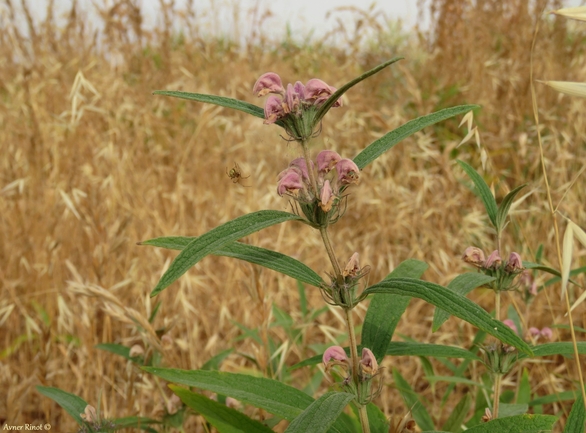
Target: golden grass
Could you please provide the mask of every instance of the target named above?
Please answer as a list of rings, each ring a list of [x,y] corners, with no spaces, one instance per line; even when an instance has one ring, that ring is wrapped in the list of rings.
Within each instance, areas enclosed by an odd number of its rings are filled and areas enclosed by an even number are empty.
[[[284,344],[285,334],[269,326],[273,303],[300,319],[296,282],[245,263],[213,256],[205,259],[157,298],[148,295],[176,253],[137,245],[138,241],[165,235],[197,235],[249,211],[289,208],[275,193],[276,176],[297,153],[296,147],[281,140],[278,128],[264,126],[260,120],[221,108],[151,95],[151,90],[166,89],[218,94],[262,104],[251,95],[251,86],[262,72],[274,70],[287,82],[318,77],[336,87],[395,54],[407,59],[350,90],[344,108],[329,112],[316,148],[330,147],[351,158],[374,139],[414,117],[460,103],[479,103],[483,107],[476,118],[490,160],[487,175],[499,197],[525,181],[532,194],[517,208],[504,241],[505,251],[517,251],[530,260],[541,243],[545,246],[544,262],[556,264],[553,230],[546,206],[529,94],[529,51],[533,26],[545,2],[530,10],[528,0],[480,2],[485,8],[454,0],[433,0],[433,29],[417,38],[391,33],[389,23],[377,21],[375,12],[360,15],[363,28],[376,29],[373,38],[343,49],[330,47],[327,40],[300,44],[291,39],[272,43],[259,33],[264,15],[245,45],[205,36],[196,13],[165,8],[165,23],[151,32],[141,27],[140,10],[132,1],[119,1],[100,12],[104,31],[94,39],[82,11],[73,8],[61,25],[50,15],[46,22],[30,24],[28,37],[11,24],[12,4],[6,0],[0,43],[3,66],[0,70],[0,342],[0,423],[51,422],[55,431],[76,431],[72,419],[33,389],[36,384],[55,386],[84,398],[109,417],[160,413],[161,398],[154,378],[143,375],[114,355],[93,348],[98,343],[142,344],[163,350],[165,366],[194,370],[215,354],[230,347],[257,358],[259,367],[235,353],[222,365],[225,370],[261,369],[267,374],[267,348],[249,339],[233,341],[240,333],[234,322],[259,330],[264,342],[269,334]],[[457,156],[480,168],[479,152],[469,145],[454,149],[466,132],[455,119],[414,135],[363,171],[361,185],[353,189],[347,214],[332,230],[333,243],[342,262],[358,250],[362,265],[371,265],[370,282],[376,282],[406,258],[416,258],[430,263],[424,278],[444,285],[465,269],[459,258],[466,246],[474,244],[492,251],[494,242],[480,203],[464,185],[465,175],[453,165]],[[585,177],[574,178],[586,163],[584,102],[560,96],[544,86],[537,86],[546,159],[555,204],[564,195],[561,211],[585,227]],[[536,45],[536,79],[583,81],[585,68],[583,28],[550,16]],[[284,224],[247,237],[247,242],[293,255],[324,276],[330,268],[316,232],[300,224]],[[397,331],[419,341],[468,346],[475,332],[453,318],[437,334],[431,334],[431,307],[413,300]],[[530,370],[533,391],[541,395],[575,388],[575,364],[557,356],[550,365],[539,359],[522,364]],[[530,306],[522,303],[518,295],[504,296],[504,309],[514,298],[526,327],[566,323],[557,284],[544,290]],[[313,353],[307,345],[328,343],[342,332],[343,320],[335,309],[304,327],[302,343],[285,346],[287,366]],[[438,402],[447,385],[428,386],[419,359],[387,359],[386,366],[398,368],[429,401],[431,414],[444,421],[457,401],[455,394],[443,409]],[[377,402],[388,416],[406,411],[387,374],[387,385]],[[225,172],[237,162],[250,188],[233,183]],[[473,298],[487,309],[493,308],[493,295],[480,289]],[[296,371],[292,383],[301,389],[310,380],[310,370]],[[307,290],[311,308],[324,305],[317,290]],[[569,403],[546,406],[549,413],[568,414]],[[575,309],[576,326],[586,327],[586,308]],[[513,390],[519,377],[515,372],[505,378],[504,389]],[[191,417],[186,431],[203,431],[199,418]],[[153,326],[146,321],[158,301],[163,303]],[[171,19],[180,20],[184,30],[180,35],[171,30]],[[163,328],[172,341],[163,344],[157,331]],[[555,338],[568,342],[568,332],[560,329]],[[575,250],[575,264],[584,252]],[[435,364],[439,375],[446,369]]]

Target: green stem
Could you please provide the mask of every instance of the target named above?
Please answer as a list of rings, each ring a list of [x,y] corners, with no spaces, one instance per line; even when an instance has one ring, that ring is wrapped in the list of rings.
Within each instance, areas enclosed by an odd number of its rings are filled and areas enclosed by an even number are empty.
[[[502,379],[502,375],[500,374],[496,374],[495,376],[494,387],[494,397],[493,408],[492,419],[494,419],[498,418],[499,407],[501,388]]]
[[[327,227],[320,227],[319,230],[325,247],[331,263],[334,269],[334,272],[337,280],[340,278],[342,273],[341,268],[337,259],[330,241],[329,236],[327,231]]]

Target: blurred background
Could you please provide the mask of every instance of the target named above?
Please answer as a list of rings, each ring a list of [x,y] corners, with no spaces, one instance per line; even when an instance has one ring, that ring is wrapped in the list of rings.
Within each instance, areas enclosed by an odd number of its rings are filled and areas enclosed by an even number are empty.
[[[396,55],[406,58],[348,91],[343,108],[329,111],[314,149],[330,148],[350,159],[381,135],[418,116],[463,103],[480,104],[474,118],[480,138],[457,147],[469,129],[456,118],[427,128],[400,144],[362,171],[360,185],[351,189],[347,214],[332,229],[333,243],[342,262],[358,251],[362,265],[371,265],[370,283],[377,282],[404,260],[414,257],[430,264],[423,278],[443,285],[467,269],[459,258],[469,244],[493,251],[495,242],[482,207],[454,160],[462,159],[479,170],[499,198],[520,184],[527,183],[526,196],[515,209],[504,240],[505,252],[518,251],[525,260],[534,260],[541,247],[543,263],[557,268],[553,226],[547,207],[530,96],[530,50],[537,22],[540,26],[535,45],[534,78],[542,80],[585,81],[585,24],[542,13],[577,2],[516,0],[389,2],[362,7],[350,2],[248,2],[32,1],[2,0],[0,15],[0,342],[0,424],[51,423],[55,431],[76,432],[75,422],[54,403],[37,392],[34,385],[54,386],[80,396],[111,418],[137,415],[161,418],[168,413],[169,390],[124,358],[95,347],[105,342],[140,347],[161,366],[189,369],[201,368],[211,357],[225,353],[220,369],[275,377],[317,396],[329,387],[320,367],[288,370],[291,365],[345,340],[343,320],[335,308],[327,308],[317,290],[248,263],[221,257],[207,257],[155,299],[148,295],[177,252],[136,245],[140,240],[173,235],[196,236],[245,213],[265,209],[290,210],[287,201],[276,194],[276,175],[298,156],[298,148],[280,138],[280,129],[236,111],[150,94],[154,90],[176,90],[223,95],[262,105],[250,92],[255,81],[263,72],[276,71],[285,83],[317,77],[336,87]],[[584,101],[561,95],[536,82],[547,170],[555,204],[560,203],[560,212],[586,227]],[[558,285],[538,275],[539,295],[528,302],[524,293],[507,293],[502,310],[517,316],[525,331],[530,327],[554,327],[556,340],[569,341]],[[248,237],[243,241],[295,256],[326,279],[329,263],[315,232],[296,223],[272,227]],[[399,370],[429,403],[428,409],[439,426],[468,388],[460,384],[443,407],[440,399],[449,384],[425,380],[430,365],[438,376],[450,371],[437,361],[394,356],[384,363]],[[452,318],[437,333],[431,334],[432,307],[414,299],[399,325],[396,338],[469,347],[476,330]],[[574,389],[575,364],[561,357],[523,363],[530,372],[533,397]],[[382,395],[376,401],[387,417],[408,412],[388,373]],[[531,410],[566,416],[572,401],[556,401]],[[494,308],[491,292],[479,290],[470,296],[488,310]],[[200,417],[192,416],[184,421],[185,431],[206,432]],[[226,176],[235,163],[247,177],[243,187]],[[504,380],[505,389],[514,390],[522,370],[518,368]],[[586,329],[586,308],[582,305],[575,310],[576,325]],[[575,249],[576,267],[584,264],[584,250]],[[357,307],[360,323],[367,306]],[[245,407],[250,416],[265,416]],[[583,285],[583,273],[574,278]]]

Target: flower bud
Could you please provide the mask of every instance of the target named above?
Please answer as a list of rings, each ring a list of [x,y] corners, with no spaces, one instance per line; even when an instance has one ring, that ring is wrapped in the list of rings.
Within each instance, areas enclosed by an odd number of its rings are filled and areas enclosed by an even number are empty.
[[[521,258],[519,254],[513,251],[510,255],[506,265],[505,270],[510,273],[516,273],[520,272],[524,270],[523,264]]]
[[[305,86],[305,101],[311,102],[315,105],[320,105],[324,103],[336,90],[335,88],[331,87],[323,81],[315,78],[308,81]],[[342,106],[342,102],[340,97],[333,106],[338,107]]]
[[[94,423],[99,422],[99,421],[96,409],[92,406],[90,405],[86,405],[85,409],[83,414],[80,414],[81,418],[85,421],[89,423]]]
[[[335,196],[334,195],[329,180],[326,180],[322,188],[320,198],[320,203],[319,205],[324,212],[329,212],[332,208]]]
[[[270,93],[284,94],[284,89],[280,77],[275,73],[271,72],[267,72],[260,77],[256,82],[253,87],[253,93],[260,97]]]
[[[289,167],[297,167],[301,172],[303,180],[308,181],[309,181],[309,177],[307,165],[306,161],[304,157],[300,157],[295,159],[289,164]],[[313,162],[310,161],[312,166],[313,166]]]
[[[359,271],[360,271],[359,260],[359,255],[356,251],[351,257],[347,264],[346,265],[342,273],[342,276],[346,277],[348,276],[352,277],[356,277]]]
[[[136,344],[132,346],[129,353],[130,358],[131,358],[144,355],[144,350],[141,345]]]
[[[167,408],[167,412],[171,415],[175,414],[176,413],[181,409],[182,405],[182,403],[179,397],[175,394],[174,394],[167,400],[166,404]]]
[[[338,175],[338,181],[343,185],[347,185],[353,183],[358,183],[360,171],[358,167],[353,161],[349,159],[344,158],[336,163],[336,168]]]
[[[485,260],[485,256],[483,251],[479,248],[470,246],[471,247],[467,247],[462,257],[465,262],[473,265],[477,267],[483,267]]]
[[[503,321],[503,325],[504,324],[510,328],[516,333],[518,334],[518,330],[514,322],[510,319],[507,319]]]
[[[533,337],[539,337],[541,332],[538,328],[534,327],[530,327],[528,331],[529,331],[529,334]]]
[[[330,362],[334,361],[343,362],[348,362],[348,357],[346,353],[342,347],[338,346],[331,346],[324,352],[322,360],[326,367]]]
[[[484,265],[484,268],[489,269],[495,269],[501,266],[502,260],[499,254],[499,250],[494,250],[489,256],[486,261]]]
[[[362,353],[362,357],[360,361],[362,372],[372,376],[376,374],[378,370],[378,364],[376,359],[374,355],[371,350],[367,348],[363,348]]]
[[[553,340],[553,333],[552,329],[548,327],[544,327],[540,332],[541,336],[542,336],[550,341]]]

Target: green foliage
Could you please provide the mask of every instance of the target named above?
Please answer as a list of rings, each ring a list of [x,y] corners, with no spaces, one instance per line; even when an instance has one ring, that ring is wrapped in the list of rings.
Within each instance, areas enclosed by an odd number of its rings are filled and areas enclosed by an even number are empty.
[[[481,176],[477,173],[475,169],[465,162],[458,160],[458,163],[473,181],[475,186],[474,192],[482,201],[486,209],[489,219],[498,232],[497,217],[498,210],[495,198],[488,186]]]
[[[213,229],[205,234],[196,238],[189,243],[174,260],[151,293],[151,296],[155,296],[175,281],[189,269],[206,256],[213,253],[218,249],[243,237],[273,225],[292,220],[301,220],[301,218],[293,214],[285,212],[264,210],[242,216]]]
[[[473,105],[464,105],[455,107],[444,109],[437,112],[414,119],[399,127],[373,142],[360,152],[353,160],[361,170],[376,159],[401,141],[426,127],[458,115],[473,110],[479,106]]]
[[[457,433],[461,431],[461,427],[468,412],[470,408],[472,401],[470,394],[465,394],[458,403],[442,427],[443,430],[447,432]]]
[[[380,364],[386,353],[394,331],[402,315],[406,309],[410,299],[409,297],[390,297],[383,294],[377,294],[372,296],[363,324],[361,342],[362,340],[362,346],[371,349]],[[401,263],[386,277],[404,277],[419,278],[428,267],[426,263],[414,259],[410,259]]]
[[[496,432],[519,433],[542,433],[545,431],[550,431],[557,419],[557,417],[549,415],[529,415],[525,414],[492,420],[486,423],[482,423],[465,431],[468,433],[492,433]]]
[[[422,299],[468,322],[489,334],[529,355],[532,355],[531,348],[507,326],[501,322],[492,318],[488,313],[479,306],[466,298],[458,295],[442,286],[432,283],[409,278],[395,278],[384,280],[366,289],[364,294],[383,293],[390,295],[412,296]]]
[[[580,394],[576,400],[573,405],[564,430],[564,433],[569,433],[580,432],[585,431],[586,417],[586,409],[585,409],[583,396]]]
[[[419,396],[413,390],[397,369],[393,368],[393,375],[395,386],[401,395],[405,403],[406,407],[410,408],[413,418],[419,427],[425,430],[432,430],[434,427],[431,417],[419,399]]]
[[[183,403],[201,415],[213,426],[221,433],[268,433],[273,431],[270,428],[257,421],[250,418],[240,412],[225,405],[209,399],[201,395],[177,386],[170,385],[171,390],[180,398]]]
[[[330,392],[323,395],[318,399],[313,402],[297,417],[293,420],[285,432],[292,433],[305,433],[310,431],[316,433],[322,433],[327,431],[334,423],[347,404],[355,398],[354,394],[338,392]]]
[[[83,414],[88,403],[80,397],[57,388],[41,386],[37,384],[36,388],[38,392],[58,403],[79,425],[83,425],[86,423],[80,415]]]

